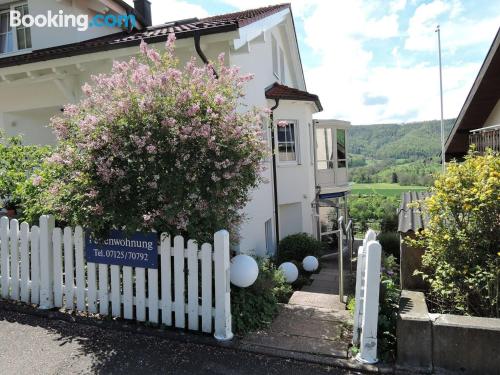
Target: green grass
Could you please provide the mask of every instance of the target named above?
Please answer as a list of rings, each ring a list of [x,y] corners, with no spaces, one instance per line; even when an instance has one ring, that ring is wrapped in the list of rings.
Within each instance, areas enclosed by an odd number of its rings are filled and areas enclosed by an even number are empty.
[[[398,184],[384,183],[355,183],[352,187],[352,194],[364,194],[368,195],[373,194],[378,194],[386,196],[400,196],[402,192],[411,191],[424,191],[428,189],[427,187],[423,186],[402,186]]]

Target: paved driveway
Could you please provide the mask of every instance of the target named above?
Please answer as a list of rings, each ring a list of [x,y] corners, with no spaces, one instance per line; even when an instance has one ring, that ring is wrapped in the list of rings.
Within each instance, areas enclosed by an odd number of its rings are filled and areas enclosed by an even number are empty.
[[[20,374],[156,374],[296,374],[348,374],[339,369],[222,348],[169,340],[165,338],[153,337],[135,333],[123,332],[29,315],[10,311],[0,310],[0,371],[1,375]]]

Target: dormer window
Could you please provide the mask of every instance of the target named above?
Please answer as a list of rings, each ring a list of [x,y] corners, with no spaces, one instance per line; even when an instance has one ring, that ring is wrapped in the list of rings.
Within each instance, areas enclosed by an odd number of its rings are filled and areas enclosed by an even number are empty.
[[[16,27],[10,27],[10,12],[15,11],[20,12],[21,18],[25,15],[29,14],[27,3],[16,3],[5,7],[0,4],[0,54],[2,54],[30,48],[32,47],[31,38],[31,31],[29,27],[20,26]]]

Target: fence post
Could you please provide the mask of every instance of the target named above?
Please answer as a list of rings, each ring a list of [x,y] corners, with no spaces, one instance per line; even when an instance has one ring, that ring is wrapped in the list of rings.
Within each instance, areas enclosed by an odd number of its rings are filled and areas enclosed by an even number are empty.
[[[227,341],[233,339],[230,298],[230,270],[229,247],[229,233],[225,230],[221,230],[214,234],[214,263],[215,285],[215,330],[214,337],[220,341]]]
[[[381,245],[376,241],[371,241],[367,242],[366,255],[366,273],[364,283],[364,297],[360,346],[360,352],[355,358],[362,363],[368,363],[372,364],[377,362],[377,336],[378,316],[379,300],[380,278],[381,256]]]
[[[40,309],[50,309],[54,307],[53,280],[53,248],[52,239],[55,222],[54,216],[48,215],[44,215],[40,217]]]
[[[364,280],[366,272],[366,250],[368,241],[376,240],[376,233],[370,228],[366,233],[362,245],[358,249],[357,261],[356,276],[355,299],[355,308],[353,322],[353,335],[352,342],[354,346],[359,346],[360,333],[361,329],[361,320],[363,308],[364,288]]]
[[[4,216],[0,220],[0,237],[1,243],[0,247],[1,257],[1,263],[0,270],[2,287],[1,292],[1,296],[6,299],[9,298],[10,283],[9,280],[10,276],[9,251],[9,236],[10,232],[9,225],[10,225],[8,217]]]

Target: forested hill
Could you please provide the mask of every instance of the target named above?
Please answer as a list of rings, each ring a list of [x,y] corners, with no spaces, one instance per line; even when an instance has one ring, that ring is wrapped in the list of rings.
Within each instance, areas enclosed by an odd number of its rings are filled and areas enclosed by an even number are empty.
[[[355,125],[349,129],[349,150],[351,154],[356,154],[364,156],[366,158],[372,158],[377,160],[398,159],[407,159],[412,160],[435,157],[440,153],[440,120],[438,120],[398,124]],[[448,119],[444,121],[445,129],[445,140],[454,123],[454,119]]]

